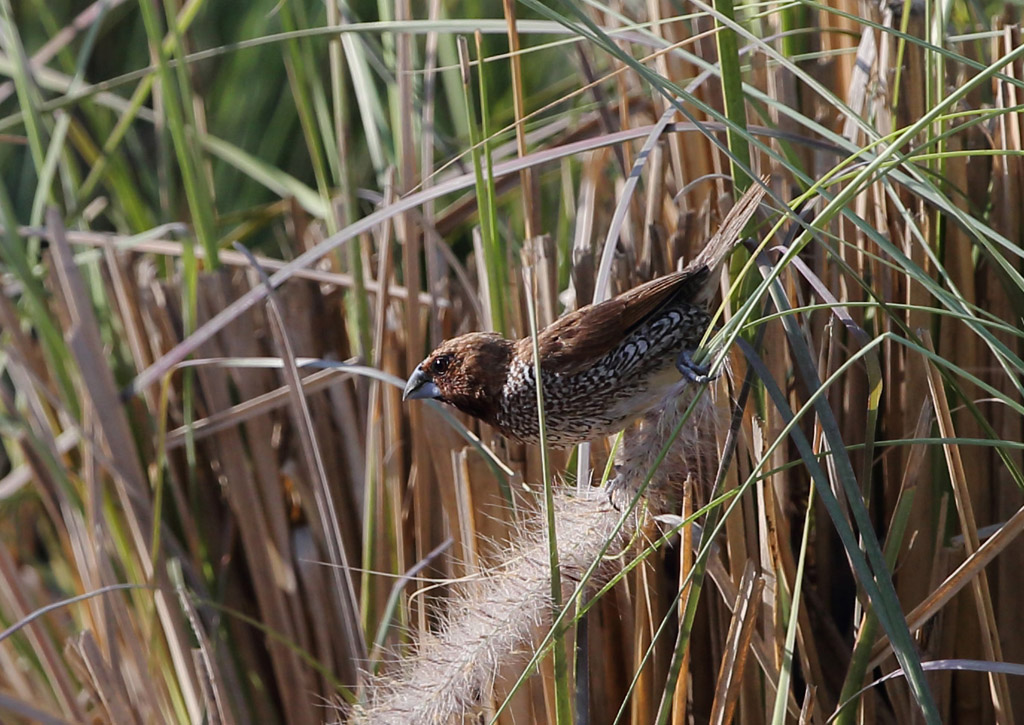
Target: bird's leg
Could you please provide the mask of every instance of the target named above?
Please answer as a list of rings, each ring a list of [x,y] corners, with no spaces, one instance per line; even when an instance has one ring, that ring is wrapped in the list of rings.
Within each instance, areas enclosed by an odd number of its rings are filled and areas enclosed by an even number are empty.
[[[618,500],[620,492],[624,490],[624,480],[622,475],[616,470],[615,474],[607,480],[604,489],[610,505],[617,511],[621,511]]]
[[[710,370],[710,361],[702,364],[696,363],[693,359],[693,351],[688,348],[684,348],[679,355],[676,362],[676,366],[679,371],[685,378],[694,383],[701,384],[705,384],[713,381],[719,377],[720,373],[713,376],[709,374]]]

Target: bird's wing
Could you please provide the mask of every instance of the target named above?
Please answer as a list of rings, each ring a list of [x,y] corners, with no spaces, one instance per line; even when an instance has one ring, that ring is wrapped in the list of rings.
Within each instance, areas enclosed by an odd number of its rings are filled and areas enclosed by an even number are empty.
[[[543,367],[548,372],[570,374],[581,371],[611,351],[637,326],[649,318],[665,305],[678,298],[690,296],[696,286],[703,284],[709,270],[703,268],[682,271],[653,280],[614,298],[595,305],[586,306],[563,316],[543,330],[538,337],[539,349]],[[520,341],[520,353],[529,358],[530,339]]]
[[[610,300],[594,305],[585,306],[562,317],[540,332],[538,339],[542,367],[548,372],[571,374],[583,370],[611,351],[638,325],[648,319],[667,303],[683,298],[693,304],[704,304],[714,293],[713,285],[709,283],[713,273],[736,244],[746,224],[757,209],[766,189],[762,185],[754,184],[727,215],[718,231],[701,252],[686,269],[648,282]],[[532,359],[530,338],[519,340],[516,353],[526,359]]]

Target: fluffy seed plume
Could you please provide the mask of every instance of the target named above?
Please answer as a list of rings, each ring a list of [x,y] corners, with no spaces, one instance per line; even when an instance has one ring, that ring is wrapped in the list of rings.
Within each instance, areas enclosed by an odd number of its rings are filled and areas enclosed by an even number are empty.
[[[354,713],[351,722],[378,725],[405,725],[443,723],[468,716],[487,702],[500,667],[508,664],[511,653],[529,651],[536,628],[549,623],[552,610],[547,538],[539,522],[525,533],[525,539],[506,554],[506,563],[455,595],[439,633],[425,636],[418,642],[415,653],[405,660],[397,672],[372,683],[368,704]],[[556,498],[558,528],[557,539],[564,594],[568,596],[609,539],[613,539],[606,560],[599,565],[594,582],[606,580],[620,564],[616,556],[628,542],[632,530],[626,525],[617,536],[612,533],[620,516],[603,495],[596,493],[586,498],[560,496]]]

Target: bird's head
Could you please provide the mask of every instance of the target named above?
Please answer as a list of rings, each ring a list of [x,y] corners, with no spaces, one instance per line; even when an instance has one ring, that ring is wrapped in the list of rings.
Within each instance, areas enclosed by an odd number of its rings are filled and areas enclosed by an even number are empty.
[[[514,351],[514,343],[495,333],[470,333],[441,343],[413,372],[404,389],[403,400],[424,399],[436,399],[450,404],[464,412],[488,422],[492,421],[497,409]]]

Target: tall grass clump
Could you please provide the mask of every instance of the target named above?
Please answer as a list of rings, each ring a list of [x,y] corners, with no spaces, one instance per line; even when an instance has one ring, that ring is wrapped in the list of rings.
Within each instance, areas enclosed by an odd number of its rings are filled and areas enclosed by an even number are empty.
[[[1019,6],[956,0],[946,3],[535,2],[97,2],[86,5],[0,0],[0,720],[14,722],[253,722],[1012,723],[1024,707],[1021,586],[1024,469],[1023,58]],[[621,435],[567,453],[517,444],[440,404],[401,404],[403,379],[440,340],[474,329],[527,338],[566,311],[622,292],[692,260],[745,189],[765,176],[770,195],[722,277],[715,322],[697,356],[725,374],[700,391],[689,386]],[[628,494],[611,504],[600,486],[625,470]]]

